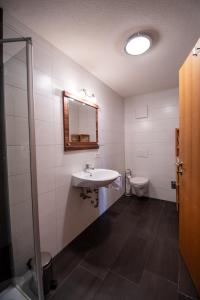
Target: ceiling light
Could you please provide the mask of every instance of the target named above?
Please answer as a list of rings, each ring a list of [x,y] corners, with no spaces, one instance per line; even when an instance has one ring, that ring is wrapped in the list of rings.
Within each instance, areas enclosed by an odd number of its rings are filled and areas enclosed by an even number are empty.
[[[152,40],[148,35],[142,34],[136,34],[132,36],[128,39],[128,40],[126,44],[125,49],[126,53],[130,54],[131,55],[138,55],[142,54],[148,50],[151,46],[152,42]]]

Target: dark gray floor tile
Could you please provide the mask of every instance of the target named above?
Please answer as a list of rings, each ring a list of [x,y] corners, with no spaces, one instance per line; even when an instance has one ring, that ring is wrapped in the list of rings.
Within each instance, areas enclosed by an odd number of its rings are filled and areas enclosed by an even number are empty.
[[[198,294],[197,292],[190,276],[187,269],[185,264],[183,260],[180,255],[179,260],[179,292],[188,296],[192,297],[196,299],[200,299],[198,298]]]
[[[176,241],[175,241],[171,239],[161,239],[157,238],[154,242],[149,258],[145,267],[149,271],[162,276],[163,277],[175,283],[179,282],[178,281],[178,247]]]
[[[167,238],[174,239],[178,240],[178,217],[176,209],[176,205],[174,203],[166,202],[164,206],[164,208],[161,214],[161,215],[158,228],[158,236],[165,239]]]
[[[74,300],[85,299],[89,300],[93,298],[101,284],[101,280],[94,276],[90,273],[85,270],[81,267],[77,267],[63,283],[58,289],[54,295],[51,299],[52,300],[69,300],[67,299]]]
[[[177,213],[177,207],[175,202],[165,201],[164,202],[164,206],[165,214],[167,215],[171,215],[169,216],[175,215],[176,217],[178,216]]]
[[[133,234],[133,230],[135,235],[140,236],[145,238],[149,236],[152,240],[154,234],[156,234],[157,226],[159,220],[160,208],[157,212],[151,213],[147,213],[147,208],[149,205],[146,200],[132,200],[132,202],[123,212],[116,221],[119,222],[120,226],[125,226],[127,231],[129,234]],[[139,214],[139,212],[141,208],[141,212]]]
[[[188,300],[190,299],[181,294],[179,294],[178,300]]]
[[[82,267],[83,266],[100,278],[104,278],[110,269],[111,265],[112,265],[119,254],[134,225],[137,221],[138,216],[134,217],[130,215],[128,217],[125,210],[118,218],[115,222],[111,222],[107,227],[106,234],[102,240],[100,237],[99,241],[91,250],[81,263]]]
[[[158,221],[164,208],[164,202],[166,202],[161,200],[155,199],[151,199],[147,201],[147,205],[145,210],[141,213],[141,215],[148,216],[150,216],[154,218]]]
[[[98,249],[96,250],[91,251],[85,259],[81,261],[81,265],[96,276],[102,279],[104,279],[109,271],[110,267],[110,258],[112,254],[111,251],[109,251],[105,250],[105,247],[98,247]]]
[[[116,223],[112,225],[112,229],[107,239],[95,246],[81,262],[81,265],[100,278],[104,279],[108,272],[111,266],[119,254],[123,245],[125,242],[127,238],[129,233],[125,225],[125,224]]]
[[[109,238],[110,234],[112,231],[112,219],[105,214],[104,214],[101,216],[93,223],[83,232],[80,235],[81,239],[83,240],[92,246],[96,246],[96,245],[100,244]]]
[[[130,212],[127,208],[118,218],[115,224],[115,228],[119,227],[118,228],[118,232],[121,232],[123,236],[126,232],[127,235],[131,234],[133,230],[137,225],[138,222],[141,217],[138,215],[132,212]]]
[[[134,234],[131,234],[126,242],[123,247],[118,257],[114,263],[112,267],[112,270],[117,273],[130,280],[136,283],[139,283],[144,269],[145,263],[149,255],[151,247],[152,247],[152,241],[142,238]]]
[[[196,300],[190,297],[187,297],[187,296],[179,293],[179,295],[178,300]]]
[[[80,235],[64,250],[54,259],[55,276],[58,280],[60,285],[53,295],[53,300],[76,299],[103,299],[164,300],[182,300],[197,299],[197,295],[187,271],[182,261],[179,262],[179,289],[177,292],[179,254],[177,237],[178,221],[175,204],[155,199],[143,198],[139,199],[135,196],[131,197],[122,197],[105,213],[92,224]]]
[[[148,205],[149,199],[145,198],[138,198],[135,196],[129,198],[131,198],[131,201],[129,207],[128,206],[129,211],[133,213],[134,214],[136,214],[141,215],[145,210],[145,209]]]
[[[129,212],[134,214],[138,214],[139,218],[137,223],[136,226],[136,233],[139,235],[146,237],[154,238],[157,233],[158,225],[163,208],[164,204],[163,201],[161,201],[157,199],[149,199],[145,200],[140,200],[134,201],[133,205],[132,203],[132,208],[130,208]]]
[[[117,206],[118,206],[123,209],[130,205],[130,204],[132,201],[132,197],[130,197],[122,196],[121,198],[114,203],[115,204],[111,206],[108,210],[108,212],[111,208],[112,210],[112,207],[116,205]]]
[[[139,289],[138,296],[137,300],[178,300],[178,296],[177,285],[174,284],[165,279],[150,272],[144,271]]]
[[[59,285],[66,277],[80,262],[86,254],[90,248],[88,244],[77,238],[76,240],[69,244],[67,248],[66,248],[56,256],[53,260],[54,275],[56,280],[57,280]]]
[[[94,298],[94,300],[133,300],[131,299],[137,300],[137,292],[138,286],[133,283],[117,275],[118,274],[109,273],[104,280],[103,283]]]
[[[142,214],[138,220],[135,229],[135,234],[136,234],[142,237],[147,238],[154,239],[157,233],[159,221],[159,216],[160,215],[156,216],[149,214]]]
[[[112,205],[105,214],[111,218],[111,219],[116,220],[130,204],[130,203],[132,199],[128,197],[122,197]]]

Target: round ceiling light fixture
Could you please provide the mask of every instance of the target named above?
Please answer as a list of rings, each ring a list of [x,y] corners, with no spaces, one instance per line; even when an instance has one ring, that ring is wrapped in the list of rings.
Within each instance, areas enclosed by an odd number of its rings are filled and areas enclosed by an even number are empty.
[[[152,40],[151,37],[145,34],[141,34],[139,33],[133,35],[128,39],[126,44],[125,46],[125,50],[127,54],[132,55],[140,55],[146,52],[150,48],[152,44]]]

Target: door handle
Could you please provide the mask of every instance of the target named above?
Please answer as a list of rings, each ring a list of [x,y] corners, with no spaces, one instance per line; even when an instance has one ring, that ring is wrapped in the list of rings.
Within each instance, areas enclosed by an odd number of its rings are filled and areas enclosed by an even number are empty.
[[[178,167],[182,167],[183,166],[183,162],[182,161],[178,161],[177,163],[176,161],[176,166]]]
[[[182,169],[178,169],[177,172],[178,174],[183,175],[183,169],[181,168]]]
[[[183,175],[183,162],[182,161],[178,161],[176,162],[177,170],[177,174]]]

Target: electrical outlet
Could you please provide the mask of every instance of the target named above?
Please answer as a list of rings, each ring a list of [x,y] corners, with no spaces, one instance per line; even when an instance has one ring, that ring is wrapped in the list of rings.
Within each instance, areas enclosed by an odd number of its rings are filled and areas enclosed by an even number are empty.
[[[171,181],[171,189],[176,189],[176,181]]]

